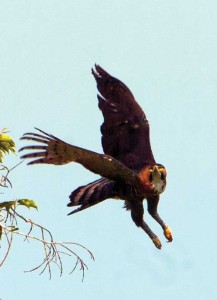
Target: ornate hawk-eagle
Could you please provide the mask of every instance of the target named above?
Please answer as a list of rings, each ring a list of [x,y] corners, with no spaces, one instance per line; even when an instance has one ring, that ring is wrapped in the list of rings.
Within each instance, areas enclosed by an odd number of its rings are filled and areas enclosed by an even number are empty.
[[[149,124],[143,111],[126,85],[109,74],[97,64],[92,72],[97,84],[99,93],[98,98],[99,107],[104,117],[104,121],[101,127],[102,139],[102,146],[105,154],[100,154],[66,143],[58,138],[41,130],[36,128],[39,133],[27,133],[23,135],[22,140],[29,140],[37,142],[41,145],[25,146],[19,150],[34,150],[33,153],[25,154],[21,158],[25,159],[36,158],[27,164],[49,164],[60,165],[72,162],[76,162],[82,165],[87,169],[94,173],[99,174],[101,178],[84,186],[79,187],[71,193],[68,206],[80,206],[69,214],[69,215],[83,210],[110,198],[121,199],[125,201],[125,208],[131,211],[132,218],[136,225],[144,230],[152,240],[157,248],[161,249],[161,243],[159,239],[152,231],[143,219],[144,210],[143,205],[143,200],[146,199],[149,214],[160,224],[163,229],[166,238],[170,243],[172,240],[172,234],[170,229],[159,216],[157,208],[161,193],[165,190],[166,184],[166,170],[163,165],[156,163],[151,148],[149,134]]]

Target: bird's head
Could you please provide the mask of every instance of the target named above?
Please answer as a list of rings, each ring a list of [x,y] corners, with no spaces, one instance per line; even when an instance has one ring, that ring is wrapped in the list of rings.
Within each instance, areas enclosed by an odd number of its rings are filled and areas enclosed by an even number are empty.
[[[166,170],[164,166],[159,164],[155,164],[157,165],[147,166],[145,167],[140,171],[139,176],[142,182],[153,192],[157,194],[161,194],[165,189],[166,185],[166,178],[167,174]]]

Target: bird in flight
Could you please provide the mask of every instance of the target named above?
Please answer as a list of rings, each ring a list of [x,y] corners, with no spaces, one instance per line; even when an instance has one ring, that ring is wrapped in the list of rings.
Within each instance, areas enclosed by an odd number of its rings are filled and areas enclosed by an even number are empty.
[[[169,227],[161,218],[158,213],[157,209],[161,193],[165,191],[167,174],[165,167],[161,164],[156,163],[151,148],[149,132],[149,124],[145,114],[126,85],[119,80],[115,78],[98,65],[91,70],[97,84],[98,94],[98,105],[104,117],[104,121],[101,127],[103,154],[101,154],[69,144],[54,136],[36,128],[37,133],[25,133],[21,139],[29,140],[40,144],[21,147],[20,151],[27,150],[32,150],[34,151],[21,156],[22,159],[34,159],[27,164],[48,164],[61,165],[73,162],[79,163],[88,170],[101,176],[101,178],[84,186],[79,187],[73,191],[69,197],[70,198],[69,207],[80,206],[68,215],[76,213],[110,198],[120,199],[125,201],[125,208],[131,211],[131,216],[136,225],[144,230],[151,239],[157,248],[161,249],[161,243],[156,234],[152,231],[143,218],[144,213],[143,200],[147,199],[147,209],[150,215],[159,223],[163,230],[164,235],[169,242],[173,241],[172,233]]]

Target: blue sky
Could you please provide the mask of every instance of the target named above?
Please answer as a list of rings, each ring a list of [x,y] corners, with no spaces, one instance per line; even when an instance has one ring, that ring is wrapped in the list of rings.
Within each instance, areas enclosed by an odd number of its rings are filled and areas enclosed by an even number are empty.
[[[69,194],[77,187],[98,177],[74,163],[64,166],[27,166],[23,163],[11,176],[14,188],[2,196],[3,201],[21,197],[28,197],[38,201],[39,211],[24,212],[53,231],[55,239],[79,242],[89,248],[94,254],[96,260],[92,263],[84,252],[83,256],[89,268],[83,283],[79,271],[69,276],[70,260],[65,261],[65,274],[60,278],[54,267],[52,281],[45,275],[22,272],[38,264],[42,258],[41,249],[33,241],[28,245],[16,238],[7,262],[0,271],[0,296],[1,300],[26,299],[98,299],[168,299],[214,299],[217,295],[216,263],[217,229],[216,173],[217,103],[217,41],[216,37],[217,23],[217,1],[170,0],[160,1],[89,1],[14,0],[0,2],[0,78],[1,128],[8,127],[19,149],[25,143],[18,140],[24,132],[31,131],[35,126],[53,134],[70,143],[102,153],[99,127],[103,120],[97,106],[96,86],[90,71],[95,62],[127,84],[144,110],[151,125],[151,141],[156,160],[166,166],[168,171],[168,186],[161,198],[160,213],[173,230],[174,242],[167,244],[160,228],[146,213],[145,219],[163,242],[162,251],[156,249],[145,234],[132,223],[129,212],[122,210],[123,202],[110,200],[71,217],[66,216],[69,211],[66,206]],[[9,166],[17,163],[19,157],[7,160]]]

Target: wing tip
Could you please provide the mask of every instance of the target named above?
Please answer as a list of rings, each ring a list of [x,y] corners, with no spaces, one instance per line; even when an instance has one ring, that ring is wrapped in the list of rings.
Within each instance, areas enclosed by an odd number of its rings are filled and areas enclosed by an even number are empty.
[[[91,68],[91,72],[95,79],[96,80],[100,78],[100,76],[98,72],[97,71],[97,64],[95,64],[94,67]]]
[[[82,207],[80,207],[76,209],[67,214],[67,216],[69,216],[78,212],[83,209],[80,208]],[[67,206],[68,206],[68,205],[67,204]]]
[[[100,65],[95,63],[94,67],[92,69],[91,67],[91,72],[95,79],[98,80],[104,77],[106,77],[110,76],[108,72],[103,69]]]

